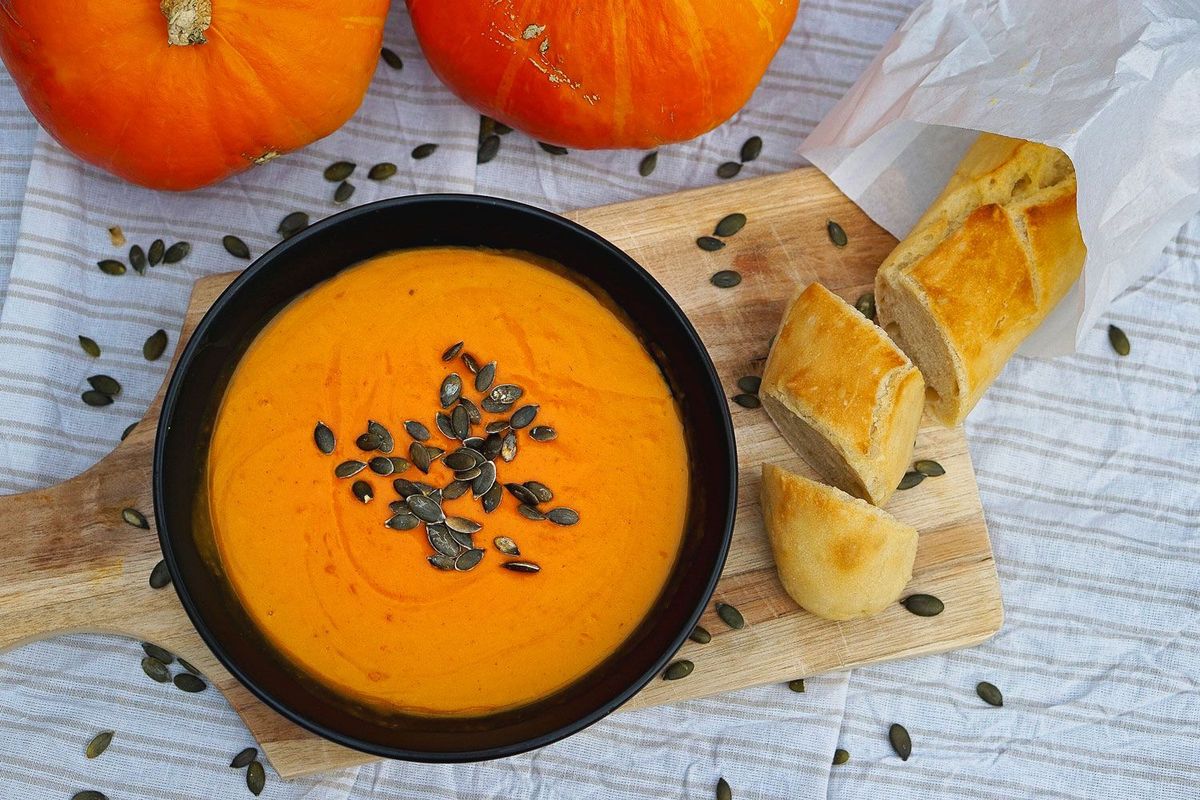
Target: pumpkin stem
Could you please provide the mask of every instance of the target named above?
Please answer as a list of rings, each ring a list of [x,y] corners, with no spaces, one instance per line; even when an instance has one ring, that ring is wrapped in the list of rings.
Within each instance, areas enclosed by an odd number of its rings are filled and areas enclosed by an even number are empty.
[[[168,22],[168,45],[186,46],[206,43],[205,32],[212,23],[212,0],[161,0],[160,9]]]

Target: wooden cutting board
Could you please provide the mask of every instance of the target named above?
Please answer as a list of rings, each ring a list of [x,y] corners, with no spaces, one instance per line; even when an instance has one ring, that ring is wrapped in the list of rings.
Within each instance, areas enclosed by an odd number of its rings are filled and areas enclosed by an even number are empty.
[[[664,704],[891,659],[970,646],[986,640],[1000,628],[1003,617],[999,587],[972,466],[961,429],[947,430],[927,420],[919,435],[915,457],[937,459],[948,473],[897,494],[886,508],[922,533],[910,592],[929,592],[945,601],[946,611],[936,618],[918,618],[897,605],[872,619],[839,623],[823,621],[801,610],[784,592],[775,575],[758,505],[760,465],[769,460],[814,476],[777,433],[764,411],[732,405],[741,473],[734,542],[714,599],[737,605],[748,623],[743,631],[730,630],[709,609],[701,622],[714,635],[710,644],[687,643],[681,653],[697,664],[693,675],[677,682],[654,680],[624,708]],[[191,626],[173,590],[151,590],[147,577],[161,556],[155,534],[123,523],[120,509],[132,507],[152,516],[151,483],[152,445],[162,397],[161,391],[142,422],[116,450],[88,472],[50,489],[0,499],[0,650],[67,631],[114,632],[158,643],[195,663],[240,713],[278,772],[285,778],[366,762],[372,758],[324,741],[289,722],[257,700],[221,667]],[[804,170],[576,212],[567,215],[613,241],[654,274],[687,313],[708,348],[731,398],[740,376],[758,374],[787,299],[797,289],[816,279],[851,301],[870,288],[877,266],[895,243],[815,169]],[[184,340],[234,275],[217,275],[197,282],[181,336]],[[745,213],[750,222],[718,252],[701,251],[694,242],[731,211]],[[733,268],[744,276],[740,286],[720,290],[709,283],[711,273]],[[848,233],[849,245],[834,248],[825,230],[832,218]]]

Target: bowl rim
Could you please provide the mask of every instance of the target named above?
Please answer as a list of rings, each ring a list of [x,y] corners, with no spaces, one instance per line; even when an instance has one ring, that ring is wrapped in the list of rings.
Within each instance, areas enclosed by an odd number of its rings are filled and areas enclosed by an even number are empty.
[[[375,743],[329,727],[299,713],[247,676],[206,624],[183,579],[166,522],[156,524],[159,543],[176,593],[195,630],[222,667],[264,704],[293,723],[326,740],[373,756],[423,763],[469,763],[508,757],[544,747],[586,729],[622,706],[661,673],[687,639],[710,602],[727,560],[737,507],[739,475],[736,441],[728,403],[723,403],[719,424],[724,438],[729,479],[725,494],[725,512],[717,556],[703,585],[703,601],[688,615],[688,622],[647,670],[621,692],[573,721],[542,734],[513,743],[477,749],[448,752],[403,749]],[[701,356],[701,366],[710,387],[723,398],[725,394],[711,357],[687,315],[654,276],[615,244],[573,220],[526,203],[485,195],[462,193],[425,193],[386,198],[336,213],[319,221],[273,246],[247,266],[216,298],[191,333],[171,371],[155,434],[152,474],[152,494],[156,521],[168,519],[165,508],[164,463],[167,437],[182,390],[183,380],[214,320],[252,278],[288,256],[288,251],[310,238],[326,235],[347,220],[420,204],[468,205],[507,209],[565,229],[570,235],[585,239],[641,278],[654,294],[659,305],[675,317],[692,348]]]

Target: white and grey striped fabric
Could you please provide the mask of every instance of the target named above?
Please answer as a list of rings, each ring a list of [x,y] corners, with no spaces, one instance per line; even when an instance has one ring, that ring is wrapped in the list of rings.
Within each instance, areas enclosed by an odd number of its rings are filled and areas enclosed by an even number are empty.
[[[1185,227],[1141,281],[1115,303],[1106,318],[1129,332],[1133,353],[1117,358],[1099,327],[1081,354],[1053,361],[1015,359],[973,414],[967,429],[1003,584],[1008,620],[996,639],[976,649],[811,679],[802,695],[774,685],[678,706],[617,715],[562,743],[519,758],[463,767],[381,764],[285,783],[268,770],[266,798],[703,798],[723,774],[739,799],[780,797],[1179,798],[1197,796],[1200,773],[1200,218]],[[799,167],[795,148],[910,11],[917,0],[815,0],[804,4],[792,35],[750,104],[732,121],[697,141],[663,149],[654,175],[637,177],[638,153],[574,153],[554,158],[514,132],[491,164],[475,167],[476,116],[439,85],[421,60],[400,2],[390,21],[386,40],[406,61],[400,73],[381,65],[363,110],[336,135],[241,178],[183,197],[132,188],[79,164],[34,128],[6,74],[0,76],[0,492],[17,492],[63,480],[99,460],[141,414],[164,376],[166,359],[150,365],[140,357],[141,341],[160,326],[175,338],[193,279],[242,266],[221,249],[220,235],[236,233],[258,254],[275,242],[278,220],[297,208],[319,217],[336,211],[319,170],[336,159],[401,163],[401,174],[384,185],[361,180],[352,203],[419,191],[473,191],[510,197],[554,209],[580,207],[707,184],[749,134],[765,138],[764,154],[742,176]],[[212,692],[189,696],[144,678],[137,642],[76,634],[0,655],[0,799],[68,798],[79,789],[97,788],[113,799],[246,797],[242,774],[225,765],[251,738],[221,697]],[[193,242],[193,254],[180,264],[114,278],[95,270],[95,259],[117,254],[105,230],[115,223],[143,247],[157,236]],[[78,394],[99,365],[78,350],[77,334],[91,335],[105,350],[98,364],[127,387],[117,404],[100,410],[81,407]],[[891,752],[886,735],[890,722],[902,722],[913,737],[913,756],[903,763]],[[111,749],[94,762],[83,758],[84,743],[103,728],[118,731]],[[992,681],[1005,692],[1004,708],[987,707],[973,693],[979,680]],[[433,158],[412,162],[408,151],[421,142],[440,143]],[[1086,12],[1086,0],[1061,0],[1065,17]],[[830,766],[835,747],[850,751],[849,764]]]

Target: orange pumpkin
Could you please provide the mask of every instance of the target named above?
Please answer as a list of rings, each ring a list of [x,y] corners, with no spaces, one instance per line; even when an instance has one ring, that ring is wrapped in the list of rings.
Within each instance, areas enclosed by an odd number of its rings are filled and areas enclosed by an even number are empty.
[[[209,184],[329,134],[346,121],[359,106],[377,63],[389,0],[215,0],[149,0],[0,0],[0,54],[32,113],[53,137],[79,158],[139,185],[181,191]]]
[[[414,28],[431,68],[458,96],[483,113],[546,142],[576,148],[650,148],[695,137],[724,122],[746,103],[792,26],[799,0],[595,0],[564,2],[532,0],[407,0]]]

